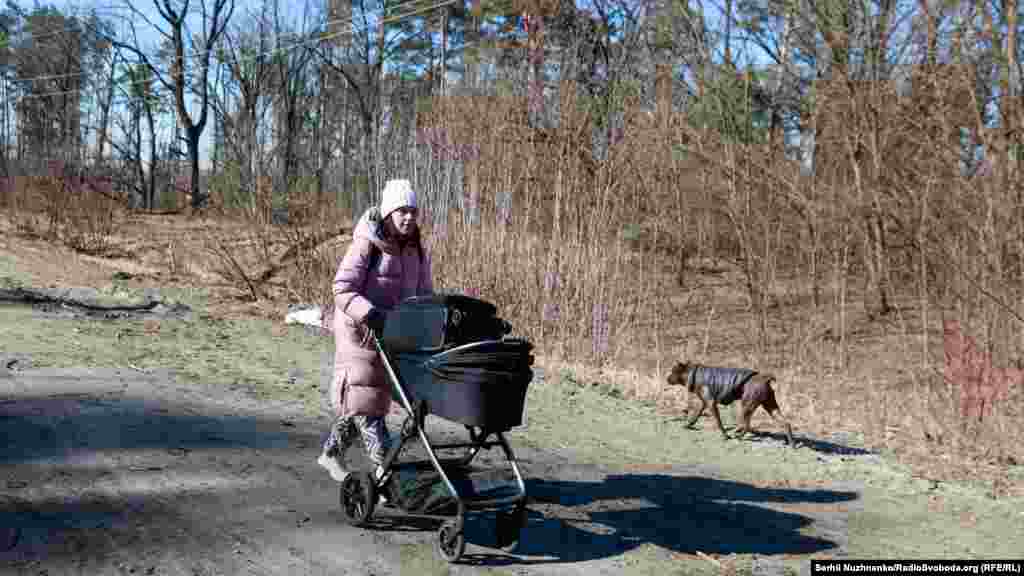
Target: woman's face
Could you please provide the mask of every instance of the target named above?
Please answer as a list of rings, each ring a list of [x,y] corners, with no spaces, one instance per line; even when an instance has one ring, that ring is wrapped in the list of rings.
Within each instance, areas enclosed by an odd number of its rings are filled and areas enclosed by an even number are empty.
[[[417,208],[407,207],[403,207],[395,210],[388,216],[388,223],[396,234],[401,237],[407,237],[412,235],[416,229],[418,213]]]

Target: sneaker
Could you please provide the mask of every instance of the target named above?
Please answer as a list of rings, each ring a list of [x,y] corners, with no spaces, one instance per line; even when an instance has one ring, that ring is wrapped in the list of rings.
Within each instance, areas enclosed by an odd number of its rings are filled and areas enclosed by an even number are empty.
[[[341,466],[336,457],[330,456],[326,453],[322,453],[317,460],[317,463],[328,471],[333,479],[339,482],[343,482],[346,478],[349,472]]]

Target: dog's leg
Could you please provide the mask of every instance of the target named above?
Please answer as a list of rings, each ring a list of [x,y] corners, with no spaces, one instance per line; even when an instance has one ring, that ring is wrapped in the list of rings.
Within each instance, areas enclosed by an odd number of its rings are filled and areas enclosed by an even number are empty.
[[[786,433],[787,445],[793,446],[792,427],[782,414],[780,409],[776,408],[775,410],[768,411],[773,420],[784,428]]]
[[[753,404],[741,403],[741,409],[740,420],[741,424],[735,438],[741,438],[752,432],[751,427],[751,418],[759,405]]]
[[[706,407],[707,403],[703,396],[699,394],[700,406],[693,414],[688,420],[685,426],[692,429],[697,420],[703,413]]]
[[[721,419],[717,401],[711,400],[710,403],[711,407],[711,411],[717,424],[718,428],[722,435],[724,439],[728,440],[730,438],[725,429],[723,425]]]
[[[769,387],[768,392],[768,396],[763,405],[764,408],[776,423],[780,425],[784,428],[786,433],[787,445],[793,446],[792,432],[792,428],[789,422],[783,415],[776,399],[773,388]]]

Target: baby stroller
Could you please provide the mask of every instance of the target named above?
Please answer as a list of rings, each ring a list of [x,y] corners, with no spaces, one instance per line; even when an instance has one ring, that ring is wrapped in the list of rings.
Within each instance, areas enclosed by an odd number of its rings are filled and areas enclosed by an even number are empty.
[[[380,477],[363,470],[351,473],[341,485],[340,504],[346,522],[364,527],[372,517],[380,495],[387,496],[379,505],[397,510],[404,517],[427,518],[442,521],[435,547],[442,559],[456,563],[465,551],[464,524],[467,512],[494,512],[498,547],[510,552],[516,545],[526,521],[526,488],[518,464],[504,433],[522,424],[527,387],[532,378],[532,345],[525,340],[508,338],[512,326],[495,315],[497,309],[487,302],[458,294],[408,298],[389,314],[382,335],[375,341],[391,384],[393,398],[407,413],[398,438],[385,456]],[[468,479],[472,461],[480,451],[500,447],[514,475],[514,482],[478,491]],[[428,413],[461,425],[468,431],[469,442],[433,443],[423,427]],[[398,478],[432,470],[434,502],[448,503],[432,508],[403,495],[404,486]],[[398,456],[405,445],[418,436],[429,460],[399,463]],[[462,457],[441,459],[438,450],[466,449]]]

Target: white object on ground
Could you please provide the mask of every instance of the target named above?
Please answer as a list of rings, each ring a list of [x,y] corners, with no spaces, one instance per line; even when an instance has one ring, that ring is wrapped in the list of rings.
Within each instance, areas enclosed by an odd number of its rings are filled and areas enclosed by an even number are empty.
[[[319,306],[311,308],[298,310],[286,314],[285,319],[285,324],[293,324],[297,323],[320,328],[322,325],[322,313]]]

